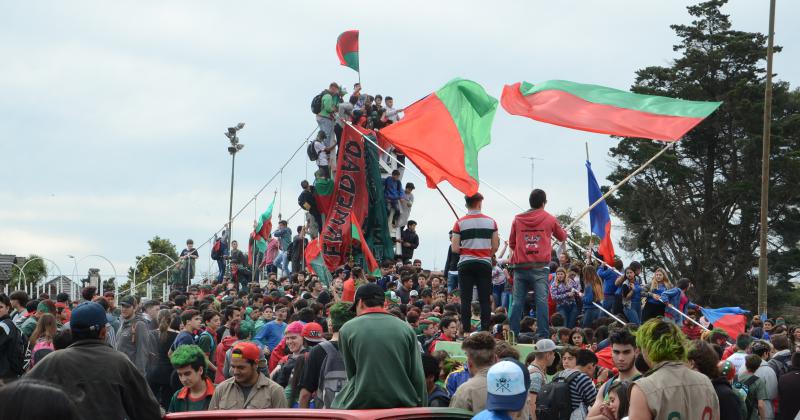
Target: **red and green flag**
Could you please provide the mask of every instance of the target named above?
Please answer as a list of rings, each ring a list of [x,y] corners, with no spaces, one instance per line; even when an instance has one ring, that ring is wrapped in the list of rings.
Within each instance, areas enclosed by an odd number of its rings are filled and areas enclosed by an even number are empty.
[[[723,102],[712,102],[692,101],[659,96],[638,94],[606,87],[560,80],[551,80],[535,85],[527,82],[523,82],[505,86],[500,100],[504,109],[511,114],[527,117],[535,120],[578,130],[614,135],[668,141],[676,141],[716,110]]]
[[[330,285],[332,278],[331,272],[327,269],[321,250],[320,238],[318,237],[310,241],[305,250],[305,254],[304,254],[307,270],[316,274],[320,280],[326,287]]]
[[[402,151],[426,176],[428,186],[432,188],[445,179],[457,189],[469,196],[478,192],[479,181],[478,172],[478,152],[491,142],[491,128],[498,104],[497,99],[487,94],[481,85],[471,81],[457,78],[451,81],[435,92],[405,108],[403,119],[380,130],[378,137],[384,139]]]
[[[350,30],[340,34],[337,39],[336,50],[341,65],[346,66],[358,72],[359,72],[359,30]]]
[[[367,266],[365,271],[377,277],[381,276],[380,268],[375,258],[366,242],[362,231],[361,224],[357,217],[354,213],[351,213],[351,236],[353,243],[359,245],[365,260]]]

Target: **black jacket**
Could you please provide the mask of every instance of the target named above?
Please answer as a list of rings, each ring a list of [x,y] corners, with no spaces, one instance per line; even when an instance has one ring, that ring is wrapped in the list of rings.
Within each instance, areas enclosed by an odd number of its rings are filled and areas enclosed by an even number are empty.
[[[415,249],[419,246],[419,239],[417,233],[408,229],[404,229],[401,234],[402,246],[402,256],[403,260],[409,260],[413,258],[413,254]],[[405,243],[409,243],[411,245],[406,247]]]
[[[778,380],[779,410],[777,420],[790,419],[794,419],[800,412],[800,386],[800,368],[796,367],[792,367],[790,371],[782,375]]]
[[[720,419],[731,420],[742,420],[741,401],[737,394],[733,390],[730,384],[725,377],[719,377],[711,381],[718,398],[720,410]]]
[[[0,317],[0,379],[13,379],[17,377],[16,373],[11,371],[11,360],[17,341],[17,336],[20,332],[8,316]]]
[[[92,420],[107,419],[161,419],[160,407],[143,376],[124,354],[113,349],[102,340],[88,339],[77,341],[65,349],[51,353],[36,364],[26,377],[54,383],[65,389],[75,403],[83,418]]]

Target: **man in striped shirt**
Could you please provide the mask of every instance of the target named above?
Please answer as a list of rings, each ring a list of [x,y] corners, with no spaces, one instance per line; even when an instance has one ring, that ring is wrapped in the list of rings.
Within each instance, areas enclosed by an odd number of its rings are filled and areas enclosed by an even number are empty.
[[[461,296],[461,321],[464,335],[469,335],[471,328],[470,321],[473,287],[477,288],[480,307],[481,331],[489,331],[491,313],[490,298],[492,290],[491,277],[492,267],[491,263],[492,257],[499,247],[499,239],[496,221],[481,212],[483,197],[479,192],[474,195],[465,197],[468,213],[457,221],[453,228],[451,240],[451,248],[453,252],[459,254],[458,266],[458,277]]]

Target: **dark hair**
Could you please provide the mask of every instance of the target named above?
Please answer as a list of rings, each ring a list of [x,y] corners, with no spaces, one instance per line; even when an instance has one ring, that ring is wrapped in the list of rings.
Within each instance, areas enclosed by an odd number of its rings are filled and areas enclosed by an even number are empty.
[[[679,289],[686,290],[689,286],[691,282],[688,278],[682,278],[677,281],[676,285]]]
[[[65,390],[51,383],[22,377],[24,378],[11,382],[0,388],[0,405],[3,409],[0,418],[5,419],[15,419],[38,420],[43,419],[76,420],[80,418],[77,407]]]
[[[66,348],[73,343],[73,339],[71,330],[67,328],[60,331],[56,333],[55,337],[53,338],[53,342],[54,350],[61,350]]]
[[[506,341],[497,341],[495,349],[495,354],[498,360],[506,358],[512,358],[518,360],[520,356],[520,353],[513,345]]]
[[[407,226],[417,225],[417,222],[413,220],[409,220],[407,223]]]
[[[214,310],[205,310],[202,315],[203,321],[205,323],[209,321],[215,317],[215,316],[219,316],[218,312]]]
[[[585,366],[591,363],[598,364],[598,359],[594,352],[590,350],[586,349],[579,349],[576,354],[576,364],[579,366]]]
[[[439,325],[441,329],[443,329],[448,328],[450,324],[454,322],[458,322],[456,318],[454,317],[445,317],[443,318],[442,318]]]
[[[755,354],[748,354],[745,359],[745,367],[750,373],[754,373],[760,366],[762,362],[761,357]]]
[[[789,349],[789,339],[784,335],[774,335],[769,338],[772,344],[776,351],[780,351]]]
[[[11,299],[4,293],[0,293],[0,303],[1,303],[10,308],[11,304]]]
[[[717,366],[720,360],[717,353],[709,343],[701,340],[694,340],[687,356],[688,360],[692,361],[696,370],[713,380],[721,375]]]
[[[188,299],[189,298],[185,295],[182,294],[177,296],[173,300],[176,306],[183,307],[186,303]]]
[[[617,381],[609,387],[609,392],[616,392],[619,402],[619,407],[617,411],[617,415],[619,418],[623,418],[627,417],[629,413],[628,414],[630,403],[630,395],[632,387],[632,383],[628,381]]]
[[[610,344],[630,345],[636,348],[636,339],[634,335],[627,329],[615,329],[609,333],[609,338]]]
[[[12,292],[9,296],[10,300],[16,300],[18,301],[20,305],[24,307],[27,303],[29,299],[29,298],[28,294],[24,291],[20,290]]]
[[[427,354],[422,354],[422,363],[425,379],[432,376],[434,382],[439,379],[440,369],[439,364],[439,360],[431,355]]]
[[[481,367],[490,365],[494,357],[494,353],[496,344],[493,336],[486,332],[481,332],[468,336],[463,342],[461,347],[465,352],[468,359],[472,360],[472,362]]]
[[[97,289],[95,286],[87,286],[82,289],[81,294],[82,298],[87,301],[91,301],[94,296],[96,295]]]
[[[393,170],[391,174],[392,176],[399,175],[400,175],[400,171],[396,169],[394,170]]]
[[[180,317],[181,323],[185,325],[187,322],[192,320],[195,316],[199,316],[201,314],[196,310],[191,309],[183,312]]]
[[[532,328],[532,327],[536,321],[533,317],[528,316],[524,316],[520,322],[520,332],[530,332],[530,333],[534,332]]]
[[[793,368],[800,369],[800,352],[795,352],[792,356],[791,360],[791,364]]]
[[[565,321],[564,317],[561,313],[557,312],[550,317],[550,324],[554,327],[562,327],[565,325]]]
[[[465,196],[465,203],[468,208],[472,208],[473,207],[478,203],[484,200],[484,197],[479,193],[475,193],[474,195],[470,196]]]
[[[535,189],[531,191],[529,198],[529,204],[532,209],[537,209],[542,208],[546,201],[546,194],[543,190],[539,189]]]

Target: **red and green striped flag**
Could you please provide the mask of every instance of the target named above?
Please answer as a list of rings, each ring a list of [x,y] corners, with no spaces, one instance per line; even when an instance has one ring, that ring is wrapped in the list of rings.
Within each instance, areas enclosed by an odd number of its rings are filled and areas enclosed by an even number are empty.
[[[337,39],[336,50],[341,65],[346,66],[358,72],[359,72],[359,30],[350,30],[340,34]]]
[[[272,201],[264,213],[261,214],[254,228],[256,243],[259,244],[258,248],[263,252],[266,248],[266,242],[271,237],[272,223],[271,218],[275,202],[275,196]],[[263,250],[259,242],[263,241]]]
[[[638,94],[606,87],[559,80],[551,80],[536,85],[525,82],[505,86],[501,99],[502,107],[511,114],[523,116],[539,121],[579,130],[621,136],[643,138],[666,141],[676,141],[711,114],[720,106],[721,102],[690,101],[659,96]]]
[[[365,271],[377,277],[381,276],[380,268],[373,254],[365,241],[360,222],[355,214],[351,212],[351,237],[353,242],[359,245],[364,257],[367,266]]]
[[[474,195],[478,190],[479,183],[478,170],[478,151],[491,142],[491,127],[498,103],[497,99],[487,94],[483,87],[472,81],[457,78],[449,82],[440,89],[404,109],[404,119],[380,130],[378,135],[399,149],[426,175],[428,186],[432,188],[445,179],[456,188],[467,195]]]
[[[305,254],[304,254],[307,270],[316,274],[320,280],[326,287],[330,285],[332,278],[331,272],[327,269],[321,250],[320,236],[310,241],[305,250]]]

